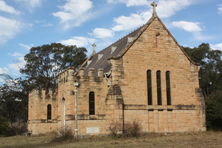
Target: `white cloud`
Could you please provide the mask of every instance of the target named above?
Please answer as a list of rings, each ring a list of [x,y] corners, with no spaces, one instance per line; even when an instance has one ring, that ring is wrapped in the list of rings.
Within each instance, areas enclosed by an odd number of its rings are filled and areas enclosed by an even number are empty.
[[[94,31],[93,32],[92,35],[96,37],[94,38],[104,38],[113,37],[114,36],[114,32],[111,30],[103,28],[96,28],[92,30]]]
[[[222,4],[217,5],[219,6],[218,11],[219,14],[222,14]]]
[[[214,50],[221,50],[222,52],[222,43],[218,43],[220,44],[214,44],[216,45],[210,44],[210,47]]]
[[[13,1],[19,2],[23,4],[24,4],[24,5],[31,13],[33,10],[34,9],[37,7],[40,7],[41,5],[42,0],[15,0]]]
[[[146,5],[150,8],[149,10],[138,13],[133,13],[129,16],[122,16],[115,18],[114,17],[115,26],[111,29],[114,31],[118,31],[135,29],[137,27],[144,24],[149,20],[152,15],[153,8],[152,10],[151,3],[154,1],[142,0],[107,0],[108,3],[125,3],[127,7],[128,6],[145,5]],[[157,3],[157,13],[159,17],[165,18],[169,17],[173,15],[178,11],[190,5],[196,1],[186,0],[159,0]]]
[[[148,11],[144,12],[143,12],[139,14],[131,14],[131,15],[127,17],[128,16],[121,16],[117,18],[114,18],[115,26],[111,29],[114,31],[130,30],[140,26],[144,24],[148,21],[151,16],[151,13]]]
[[[173,15],[178,11],[182,9],[183,9],[196,1],[197,0],[160,0],[157,2],[157,6],[158,5],[156,9],[157,9],[157,13],[159,17],[164,18],[165,18],[169,17]],[[151,9],[148,11],[152,13],[153,9],[152,11],[151,2],[152,4],[153,0],[107,0],[108,3],[114,3],[112,4],[121,3],[125,3],[127,7],[134,6],[139,6],[143,5],[148,7]]]
[[[108,3],[114,3],[112,4],[121,3],[125,3],[127,7],[134,6],[149,5],[151,4],[151,1],[145,0],[107,0]]]
[[[163,18],[167,18],[173,15],[178,11],[179,11],[190,5],[195,1],[193,0],[159,0],[158,4],[156,5],[158,5],[156,9],[157,9],[157,13],[159,17]]]
[[[95,39],[91,38],[89,38],[77,36],[78,37],[73,37],[67,40],[63,40],[59,41],[58,42],[65,45],[76,45],[78,47],[85,47],[90,43],[91,44],[95,42]]]
[[[8,72],[8,68],[5,67],[3,68],[0,67],[0,74],[4,74],[2,73],[7,74]]]
[[[22,56],[22,54],[17,52],[12,53],[14,54],[8,53],[8,55],[18,57],[18,56]]]
[[[24,68],[26,61],[25,63],[24,57],[19,57],[15,62],[14,64],[8,64],[9,68],[10,68],[17,71],[17,74],[21,73],[18,71],[22,68]]]
[[[60,23],[62,23],[65,30],[73,27],[78,26],[87,20],[90,16],[89,10],[93,7],[91,6],[93,6],[91,1],[89,0],[67,0],[67,3],[63,4],[65,5],[58,7],[62,10],[54,13],[51,13],[56,17],[60,18]]]
[[[16,34],[20,32],[22,25],[21,23],[15,20],[6,18],[1,16],[0,17],[0,23],[1,21],[0,26],[0,44],[2,44],[6,42],[8,41],[6,40],[13,38]]]
[[[5,2],[0,0],[0,11],[2,11],[14,14],[19,15],[20,13],[20,12],[16,10],[11,6],[7,5]]]
[[[33,44],[29,45],[27,45],[20,43],[19,45],[27,49],[28,50],[30,50],[34,45]]]
[[[180,21],[178,22],[174,21],[173,23],[172,21],[172,26],[183,29],[186,31],[191,32],[197,32],[202,31],[202,29],[199,25],[201,24],[198,22],[194,22]]]
[[[176,22],[178,21],[174,21],[173,23],[172,21],[172,26],[178,28],[182,29],[188,32],[191,32],[196,39],[199,40],[210,39],[210,37],[207,37],[201,34],[201,30],[202,31],[204,30],[199,26],[202,25],[198,22],[194,22],[180,21]]]

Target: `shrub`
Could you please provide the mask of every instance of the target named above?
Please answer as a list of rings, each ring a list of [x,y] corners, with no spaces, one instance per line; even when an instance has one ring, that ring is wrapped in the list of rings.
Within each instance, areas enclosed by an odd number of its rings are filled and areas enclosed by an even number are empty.
[[[209,94],[209,98],[206,98],[206,124],[209,131],[209,129],[212,130],[221,131],[222,129],[222,106],[221,108],[222,104],[222,91],[217,91],[215,92],[210,95]]]
[[[1,114],[0,116],[0,136],[8,136],[8,132],[10,131],[10,127],[9,126],[6,118],[4,118]]]
[[[117,137],[118,136],[118,132],[121,128],[121,124],[116,121],[114,121],[111,123],[110,124],[108,128],[108,130],[109,130],[112,137]]]
[[[141,127],[137,120],[133,120],[133,122],[128,122],[124,123],[124,131],[123,136],[126,137],[138,137],[141,131]],[[122,130],[121,129],[121,123],[117,122],[118,121],[114,121],[109,125],[108,130],[109,130],[112,137],[118,137],[118,131]]]
[[[134,119],[132,123],[128,122],[124,123],[124,132],[123,136],[126,137],[138,137],[141,131],[141,127],[139,123],[137,123],[139,122],[135,120]]]
[[[73,129],[72,129],[68,127],[66,127],[65,132],[63,128],[59,129],[58,134],[54,139],[53,137],[53,141],[59,142],[64,141],[74,141],[78,140],[76,139],[74,134]]]
[[[15,126],[17,125],[12,125],[11,129],[12,131],[11,130],[12,135],[21,135],[23,133],[28,131],[27,128],[27,124],[25,123],[20,124],[22,125]]]

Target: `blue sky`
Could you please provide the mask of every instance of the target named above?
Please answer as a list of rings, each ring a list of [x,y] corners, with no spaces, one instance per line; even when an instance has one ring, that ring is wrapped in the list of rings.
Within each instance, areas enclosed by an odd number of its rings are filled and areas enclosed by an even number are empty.
[[[92,44],[96,42],[96,51],[99,51],[148,21],[152,13],[152,8],[150,4],[154,1],[146,0],[0,0],[0,73],[8,73],[14,77],[20,76],[18,69],[24,66],[24,55],[28,53],[30,48],[34,46],[40,46],[44,44],[50,44],[55,42],[59,42],[66,45],[76,45],[79,47],[85,47],[88,51],[87,55],[92,54]],[[210,44],[212,49],[217,49],[222,50],[222,0],[156,0],[157,5],[157,14],[181,46],[195,47],[204,42]]]

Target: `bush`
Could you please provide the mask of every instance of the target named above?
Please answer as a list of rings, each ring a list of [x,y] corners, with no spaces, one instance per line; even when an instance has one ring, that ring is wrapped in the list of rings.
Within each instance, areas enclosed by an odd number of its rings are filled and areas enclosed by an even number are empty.
[[[132,123],[128,122],[124,123],[124,132],[123,136],[126,137],[138,137],[141,131],[141,127],[139,123],[137,123],[139,122],[135,120],[134,119]]]
[[[126,137],[138,137],[141,131],[141,127],[139,123],[135,120],[134,119],[132,123],[130,122],[128,122],[124,123],[124,131],[123,136]],[[113,121],[109,126],[108,130],[109,130],[112,137],[118,137],[118,131],[119,131],[123,130],[121,128],[121,123],[118,123],[116,120],[115,122]]]
[[[210,98],[206,98],[206,124],[209,131],[209,129],[212,130],[216,130],[217,132],[217,130],[221,131],[222,129],[222,123],[221,125],[222,121],[222,91],[216,91],[218,92],[213,93],[208,97]]]
[[[117,137],[118,135],[118,131],[121,130],[121,124],[116,121],[113,121],[112,124],[111,122],[108,128],[108,130],[109,130],[112,137]]]
[[[0,136],[8,136],[8,132],[10,131],[10,127],[9,127],[7,119],[5,118],[1,115],[0,116]]]
[[[11,130],[12,134],[15,135],[22,135],[20,134],[24,133],[28,131],[27,128],[27,124],[26,123],[22,123],[22,124],[18,126],[14,125],[12,125]]]
[[[76,140],[75,135],[72,129],[68,127],[66,127],[65,132],[63,128],[59,129],[58,134],[58,135],[52,140],[57,142],[66,141],[71,141],[69,142],[74,141],[78,140],[77,139]]]

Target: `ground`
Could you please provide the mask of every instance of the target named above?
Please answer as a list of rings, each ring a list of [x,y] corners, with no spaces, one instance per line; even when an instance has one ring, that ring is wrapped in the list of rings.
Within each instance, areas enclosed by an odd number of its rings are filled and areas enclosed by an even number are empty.
[[[65,148],[74,147],[89,148],[87,147],[94,148],[98,148],[108,147],[112,148],[135,147],[143,148],[154,147],[165,147],[173,148],[171,147],[180,148],[190,148],[195,147],[207,148],[222,147],[222,132],[215,132],[207,131],[209,132],[194,133],[190,133],[164,134],[149,134],[135,138],[121,138],[101,137],[97,136],[93,137],[89,137],[81,140],[77,142],[51,142],[52,136],[49,135],[33,137],[23,137],[19,136],[9,137],[0,137],[0,147],[8,148],[17,147],[15,148],[22,147],[42,147],[40,148],[48,147]]]

